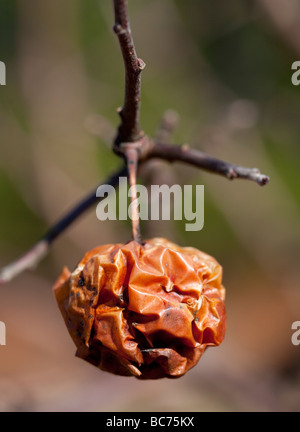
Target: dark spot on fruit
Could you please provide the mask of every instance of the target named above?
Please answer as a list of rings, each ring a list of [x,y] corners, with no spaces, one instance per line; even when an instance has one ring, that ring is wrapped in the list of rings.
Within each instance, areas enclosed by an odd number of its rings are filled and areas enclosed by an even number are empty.
[[[83,287],[85,284],[85,282],[83,278],[80,278],[78,281],[78,286]]]

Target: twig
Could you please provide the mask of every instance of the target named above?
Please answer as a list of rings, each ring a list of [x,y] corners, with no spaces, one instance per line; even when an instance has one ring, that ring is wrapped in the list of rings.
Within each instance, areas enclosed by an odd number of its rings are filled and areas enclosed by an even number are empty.
[[[171,162],[178,161],[186,163],[205,170],[214,173],[227,177],[229,179],[234,179],[239,178],[254,181],[261,186],[266,185],[270,180],[268,176],[261,174],[259,170],[255,168],[248,168],[240,166],[218,159],[200,151],[193,149],[186,145],[180,146],[176,146],[171,144],[159,143],[155,143],[147,158],[159,158]]]
[[[145,67],[145,63],[140,59],[137,56],[131,32],[128,14],[128,7],[127,0],[114,0],[114,6],[115,18],[114,31],[118,37],[121,50],[124,62],[125,70],[125,98],[123,107],[119,111],[121,119],[121,124],[118,131],[118,135],[115,142],[115,146],[117,146],[123,142],[135,142],[141,139],[144,135],[139,122],[141,97],[141,72]]]
[[[5,267],[0,272],[0,285],[10,281],[21,273],[26,270],[34,269],[47,254],[53,241],[61,234],[79,217],[94,204],[97,200],[101,201],[102,198],[96,196],[96,189],[99,193],[99,187],[97,187],[51,228],[44,235],[32,248],[19,258]],[[126,167],[110,177],[103,185],[108,184],[117,187],[119,183],[119,177],[123,177],[128,175]]]
[[[0,271],[0,285],[10,281],[26,270],[29,269],[33,270],[39,263],[48,253],[50,245],[47,240],[41,240],[37,243],[28,251],[18,259],[5,267]]]

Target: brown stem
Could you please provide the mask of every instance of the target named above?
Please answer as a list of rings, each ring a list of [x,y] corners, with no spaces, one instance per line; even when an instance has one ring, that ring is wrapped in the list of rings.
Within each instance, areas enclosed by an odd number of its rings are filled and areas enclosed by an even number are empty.
[[[255,168],[248,168],[236,165],[216,158],[197,150],[189,148],[187,145],[181,146],[176,146],[171,144],[159,143],[155,143],[147,158],[156,158],[163,159],[170,162],[178,161],[187,163],[194,166],[226,177],[229,179],[239,178],[254,181],[261,186],[266,185],[270,180],[268,176],[261,174],[259,170]]]
[[[124,153],[127,165],[131,196],[130,194],[131,202],[131,207],[130,205],[131,213],[130,215],[132,224],[132,232],[133,240],[141,244],[141,240],[140,223],[138,211],[138,204],[137,189],[136,184],[138,164],[139,154],[138,149],[134,148],[130,143],[129,145],[125,147],[123,151]]]
[[[121,142],[134,142],[140,140],[144,135],[139,122],[141,97],[141,72],[145,67],[145,63],[140,59],[137,56],[131,32],[128,11],[128,4],[127,0],[114,0],[114,6],[115,18],[114,31],[118,37],[121,50],[124,62],[125,70],[125,98],[123,107],[119,111],[121,122],[115,144],[118,147]]]

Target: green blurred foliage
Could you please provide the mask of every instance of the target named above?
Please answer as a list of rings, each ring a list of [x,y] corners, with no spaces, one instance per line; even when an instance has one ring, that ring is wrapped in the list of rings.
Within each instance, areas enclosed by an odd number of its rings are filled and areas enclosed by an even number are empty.
[[[0,194],[2,202],[0,217],[0,234],[2,247],[7,249],[11,257],[13,257],[12,253],[14,250],[13,246],[20,246],[24,248],[31,246],[33,239],[38,238],[46,227],[39,216],[29,208],[23,200],[18,191],[5,174],[6,173],[0,171]],[[8,221],[14,229],[10,230],[7,229]]]
[[[300,108],[299,89],[291,85],[291,63],[295,57],[293,50],[271,27],[268,20],[256,2],[187,1],[175,0],[151,2],[132,0],[130,6],[132,25],[138,52],[148,64],[143,76],[141,120],[146,132],[153,135],[157,129],[163,112],[170,107],[180,114],[180,122],[172,140],[177,144],[189,142],[201,148],[203,139],[209,138],[204,150],[226,158],[227,151],[223,144],[210,146],[210,132],[223,127],[230,140],[239,139],[239,155],[243,156],[243,147],[249,149],[249,141],[254,139],[252,161],[257,150],[265,155],[256,163],[262,162],[261,171],[271,166],[292,194],[291,198],[299,208],[299,184],[297,159],[299,128],[298,113]],[[14,126],[27,135],[24,164],[31,160],[29,169],[34,171],[34,164],[39,164],[39,157],[32,159],[38,130],[39,138],[45,141],[44,153],[46,158],[51,156],[70,176],[72,154],[62,159],[63,149],[52,153],[50,139],[34,117],[34,111],[43,109],[45,117],[53,115],[34,95],[34,82],[25,92],[22,70],[31,68],[30,57],[25,57],[28,51],[33,58],[39,55],[38,41],[46,42],[44,56],[56,46],[56,40],[43,32],[43,26],[30,27],[31,37],[26,39],[26,20],[29,21],[29,14],[18,1],[0,1],[0,56],[8,66],[8,85],[0,91],[0,104],[2,112],[1,127],[5,129],[8,118],[16,125],[8,127],[0,146],[5,149],[2,158],[1,198],[7,211],[1,212],[1,228],[5,233],[2,240],[15,242],[23,230],[35,241],[36,221],[46,217],[40,211],[44,204],[39,203],[41,191],[37,191],[32,184],[39,180],[26,175],[14,176],[13,166],[4,159],[14,157],[7,140]],[[124,80],[122,59],[116,39],[112,31],[113,13],[110,2],[80,0],[67,3],[62,10],[55,1],[46,13],[36,6],[36,20],[45,18],[47,12],[67,42],[66,63],[72,56],[77,58],[79,63],[74,73],[80,74],[81,93],[74,88],[75,103],[81,105],[80,94],[85,94],[83,113],[92,113],[105,117],[115,130],[119,121],[116,108],[122,104]],[[195,169],[178,170],[176,165],[178,183],[195,183],[202,181],[207,185],[205,200],[205,226],[204,231],[194,234],[184,232],[184,222],[174,224],[174,235],[184,243],[198,245],[219,256],[232,257],[232,264],[244,254],[245,263],[251,259],[251,244],[248,251],[240,241],[241,234],[236,232],[234,219],[228,220],[226,209],[220,207],[216,198],[210,191],[210,175],[199,177]],[[98,167],[99,182],[119,166],[119,160],[111,151],[105,137],[87,135],[87,150],[83,141],[73,146],[86,167],[92,158]],[[258,119],[248,127],[228,130],[226,113],[235,100],[249,100],[258,112]],[[23,217],[23,193],[26,188],[31,190],[36,206]],[[88,185],[97,180],[96,175],[82,170],[72,173],[72,180],[79,184],[84,176]],[[59,70],[64,67],[63,60],[56,58],[48,75],[56,73],[59,81]],[[217,179],[221,193],[230,194],[230,186]],[[8,177],[15,180],[13,194],[5,173],[9,169]],[[71,132],[72,124],[65,124],[66,137]],[[246,155],[244,160],[234,159],[235,163],[248,164]],[[63,104],[58,91],[56,103],[58,107]],[[70,203],[76,202],[77,195],[65,199]],[[235,153],[228,142],[228,157]],[[257,197],[262,192],[256,189]],[[44,86],[48,85],[46,75]],[[21,180],[22,188],[17,187]],[[85,121],[82,117],[82,129]]]
[[[1,0],[0,5],[0,9],[1,13],[0,18],[0,49],[1,57],[8,61],[15,58],[17,49],[17,26],[18,22],[17,7],[17,1],[14,0],[10,1]]]
[[[141,122],[145,132],[154,137],[165,109],[178,111],[180,121],[171,140],[176,145],[186,143],[220,158],[245,166],[257,167],[272,178],[270,184],[262,189],[250,182],[228,180],[178,163],[156,171],[150,182],[164,182],[166,173],[172,183],[205,185],[205,225],[201,232],[185,232],[183,221],[143,224],[142,229],[146,236],[165,236],[183,246],[193,246],[215,256],[223,266],[228,302],[229,316],[228,359],[235,366],[238,358],[247,365],[275,365],[279,371],[283,364],[292,377],[299,371],[299,351],[291,353],[290,322],[299,318],[300,190],[299,162],[300,110],[300,87],[291,85],[292,63],[300,58],[300,3],[289,0],[275,0],[271,13],[266,0],[129,0],[132,30],[138,54],[147,65],[142,75],[142,101]],[[110,150],[119,122],[117,108],[122,105],[124,96],[124,67],[117,40],[112,30],[113,20],[112,0],[52,0],[44,3],[39,0],[0,0],[0,59],[7,65],[7,86],[0,88],[0,266],[4,265],[37,241],[44,232],[81,198],[102,182],[120,166],[121,160]],[[43,280],[51,285],[65,264],[73,268],[86,251],[99,244],[128,241],[131,236],[130,221],[98,222],[94,207],[69,228],[54,245],[49,259],[36,270],[37,282],[21,288],[29,293],[28,307],[39,310],[35,302]],[[250,400],[258,406],[261,399],[256,398],[249,385]],[[200,380],[192,378],[187,387],[188,395],[195,384]],[[126,402],[132,410],[132,399],[127,397],[128,387],[126,383]],[[42,346],[43,354],[51,364],[52,358]],[[179,398],[178,411],[186,407]],[[108,378],[108,392],[102,390],[105,397],[112,387]],[[41,308],[44,324],[56,321],[44,320],[44,309]],[[211,389],[212,378],[203,389]],[[13,294],[8,303],[15,305]],[[289,364],[287,357],[297,359]],[[49,305],[48,296],[43,306]],[[147,181],[141,174],[140,181]]]

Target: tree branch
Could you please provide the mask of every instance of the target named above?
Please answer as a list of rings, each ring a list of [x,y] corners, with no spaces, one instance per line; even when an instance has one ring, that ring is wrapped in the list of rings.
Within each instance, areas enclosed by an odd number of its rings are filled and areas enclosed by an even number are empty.
[[[119,40],[125,67],[125,98],[123,108],[119,111],[121,120],[114,146],[115,152],[124,158],[126,166],[117,173],[111,176],[105,183],[116,187],[119,182],[119,177],[129,176],[133,192],[131,203],[137,199],[136,179],[138,164],[156,158],[170,162],[183,162],[226,177],[230,179],[239,178],[251,180],[262,186],[269,182],[269,178],[258,170],[238,166],[218,159],[197,150],[191,149],[185,145],[180,147],[165,143],[177,122],[177,116],[169,112],[168,117],[165,117],[157,137],[156,141],[152,141],[141,129],[139,121],[141,94],[141,72],[145,66],[144,62],[137,57],[131,33],[128,14],[128,0],[114,0],[115,23],[114,30]],[[57,223],[27,252],[18,259],[5,267],[0,272],[0,285],[11,280],[25,270],[34,268],[46,256],[53,241],[61,234],[79,217],[97,201],[96,188]],[[140,243],[141,239],[137,209],[133,206],[132,222],[133,238]]]
[[[129,21],[127,0],[114,0],[114,6],[115,18],[114,31],[118,37],[121,50],[124,62],[125,70],[125,98],[123,107],[119,111],[121,119],[121,124],[119,127],[118,134],[115,143],[117,148],[121,142],[135,142],[141,139],[144,135],[139,122],[141,97],[141,72],[145,67],[145,63],[140,59],[137,56],[133,40]]]
[[[213,173],[221,175],[229,179],[239,178],[254,181],[261,186],[266,185],[270,180],[268,176],[261,174],[259,170],[255,168],[248,168],[240,166],[218,159],[198,150],[192,149],[187,146],[188,145],[180,146],[162,143],[155,143],[148,155],[148,158],[157,158],[172,162],[178,161],[186,163]]]
[[[76,220],[98,200],[101,201],[102,198],[95,195],[98,187],[89,194],[52,227],[48,230],[42,238],[28,251],[15,261],[0,270],[0,285],[10,281],[21,273],[26,270],[34,269],[48,253],[51,245],[56,238],[61,234]],[[110,177],[103,185],[108,184],[117,187],[119,183],[119,177],[127,176],[128,172],[126,166],[118,172]]]
[[[207,171],[221,175],[231,179],[239,178],[254,181],[262,186],[267,184],[270,180],[268,176],[261,174],[259,170],[243,167],[215,158],[200,151],[192,149],[187,146],[177,146],[169,144],[159,143],[155,143],[144,152],[140,162],[143,163],[151,159],[156,158],[170,162],[184,162]],[[35,268],[38,264],[47,254],[53,241],[61,234],[79,217],[97,201],[96,192],[96,188],[69,212],[61,220],[48,230],[44,236],[27,252],[14,262],[3,268],[0,272],[0,285],[11,280],[25,270]],[[136,143],[135,147],[129,146],[123,149],[123,153],[128,166],[123,168],[117,173],[111,176],[104,184],[108,184],[115,187],[118,186],[119,177],[129,176],[131,185],[136,186],[136,175],[139,152],[139,143]],[[132,221],[133,237],[136,241],[141,242],[141,238],[138,218],[135,213],[132,216]],[[134,188],[131,202],[137,199],[136,191]]]

